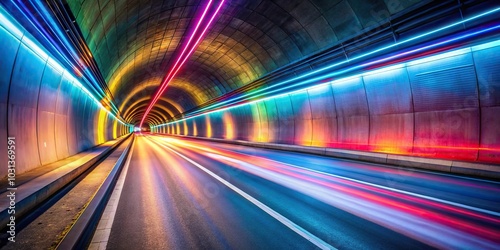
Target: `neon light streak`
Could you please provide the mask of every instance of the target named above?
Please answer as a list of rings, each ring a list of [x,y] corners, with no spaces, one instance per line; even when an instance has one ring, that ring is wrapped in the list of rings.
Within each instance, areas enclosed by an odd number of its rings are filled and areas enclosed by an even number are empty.
[[[419,52],[425,49],[429,49],[441,45],[448,43],[453,42],[473,36],[482,34],[489,31],[500,29],[500,25],[492,27],[475,32],[454,38],[430,45],[420,48],[405,52],[385,58],[370,62],[355,66],[328,74],[309,79],[298,83],[257,95],[252,96],[252,98],[256,98],[260,97],[292,88],[293,88],[309,83],[317,82],[336,76],[360,69],[369,66],[379,63],[388,61],[398,57],[402,57],[411,54]],[[194,112],[195,115],[184,118],[185,119],[215,112],[225,110],[229,108],[237,107],[245,105],[259,101],[268,99],[268,98],[255,100],[254,101],[246,102],[243,100],[239,103],[235,105],[224,108],[218,109],[216,108],[226,102],[236,100],[255,93],[253,92],[236,98],[232,100],[228,100],[199,110]],[[303,91],[303,89],[297,91],[293,91],[289,93],[281,94],[269,97],[272,98],[292,93]],[[213,110],[199,114],[195,114],[210,108],[215,108]],[[313,87],[323,86],[323,84],[322,84]],[[346,77],[344,79],[348,79],[351,77]],[[312,87],[306,87],[307,89]]]
[[[277,83],[272,86],[259,89],[253,92],[244,94],[240,96],[217,103],[201,109],[192,113],[197,113],[209,109],[215,108],[221,106],[230,102],[233,102],[266,90],[272,88],[296,81],[301,79],[324,71],[332,68],[346,64],[355,60],[361,59],[373,54],[387,50],[401,45],[436,33],[474,20],[500,11],[500,8],[496,8],[486,12],[458,22],[442,27],[432,31],[427,32],[405,40],[375,50],[349,59],[344,61],[329,65],[314,71],[298,76],[294,78]]]
[[[256,103],[263,102],[263,101],[283,96],[323,87],[332,84],[338,84],[346,81],[351,79],[382,72],[398,68],[405,67],[405,65],[411,65],[426,59],[426,58],[416,60],[389,66],[382,68],[376,69],[366,72],[349,76],[332,81],[326,82],[313,86],[311,86],[296,90],[286,93],[279,94],[247,102],[241,103],[236,105],[213,110],[198,114],[188,117],[159,125],[155,127],[166,126],[170,124],[175,124],[179,122],[196,118],[202,116],[211,114],[217,112],[221,112],[235,108]],[[500,41],[494,41],[483,44],[477,45],[472,47],[454,50],[433,56],[434,57],[440,57],[460,54],[465,53],[468,51],[476,51],[481,49],[492,48],[490,47],[500,46]],[[492,28],[484,29],[489,31],[493,29],[499,29],[500,25],[499,25]],[[324,77],[313,78],[315,82],[316,81],[326,78]],[[459,39],[457,38],[454,39],[446,40],[447,41]],[[477,31],[480,33],[485,30],[480,30],[482,31]],[[368,63],[363,65],[368,65]]]
[[[35,53],[39,57],[45,61],[63,74],[63,77],[65,77],[76,87],[86,94],[90,98],[95,102],[98,107],[109,114],[112,118],[120,123],[125,126],[132,127],[131,125],[126,123],[119,118],[114,115],[110,110],[106,109],[96,97],[69,71],[64,67],[56,60],[50,56],[50,55],[44,48],[40,47],[37,43],[26,36],[17,36],[24,33],[15,23],[11,21],[8,14],[4,12],[3,8],[0,8],[0,27],[4,28],[23,44]]]
[[[42,25],[37,22],[36,19],[28,9],[24,3],[20,1],[13,1],[14,5],[26,18],[48,43],[48,44],[54,48],[54,52],[55,52],[72,68],[76,70],[78,65],[73,64],[66,55],[62,53],[63,49],[57,45],[57,43],[52,39],[50,34],[45,30],[44,30]],[[60,30],[58,25],[56,25],[50,14],[48,14],[44,6],[39,3],[35,1],[36,6],[34,6],[40,14],[39,16],[47,23],[53,24],[50,26],[51,30],[58,34],[57,38],[65,45],[64,49],[69,52],[70,55],[76,63],[79,61],[79,57],[70,44],[65,38],[65,33]],[[97,93],[102,100],[106,95],[102,89],[93,85],[94,84],[87,84]],[[83,77],[90,77],[90,80],[86,79],[88,81],[98,82],[92,74],[87,74]],[[36,23],[32,22],[35,21]]]
[[[168,74],[160,86],[158,91],[150,104],[147,109],[142,118],[139,126],[142,127],[145,120],[149,113],[166,89],[168,85],[182,67],[189,57],[194,51],[206,32],[216,16],[220,10],[225,0],[222,0],[217,8],[209,20],[202,32],[198,36],[197,40],[191,47],[188,53],[184,55],[196,33],[204,18],[213,0],[210,0],[194,30],[187,43],[184,47],[180,55],[177,59],[172,69]]]

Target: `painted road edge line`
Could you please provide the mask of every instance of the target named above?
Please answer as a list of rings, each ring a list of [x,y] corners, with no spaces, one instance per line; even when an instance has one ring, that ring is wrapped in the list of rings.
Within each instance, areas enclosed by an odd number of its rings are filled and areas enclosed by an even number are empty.
[[[155,141],[156,143],[179,156],[194,165],[214,178],[243,197],[277,220],[292,230],[318,247],[322,249],[337,249],[306,230],[264,204],[232,184],[222,178],[193,160],[187,157],[173,149],[167,146],[162,143]]]
[[[112,226],[117,211],[118,205],[123,189],[131,159],[134,151],[134,145],[131,145],[131,148],[126,160],[125,164],[116,183],[116,184],[104,211],[103,215],[100,219],[91,241],[88,249],[106,249],[109,238],[111,231]]]

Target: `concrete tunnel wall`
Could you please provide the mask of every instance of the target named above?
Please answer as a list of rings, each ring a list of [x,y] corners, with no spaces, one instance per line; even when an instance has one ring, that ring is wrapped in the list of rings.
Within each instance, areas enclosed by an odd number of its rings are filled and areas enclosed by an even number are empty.
[[[5,177],[7,173],[7,137],[15,137],[15,161],[17,174],[63,159],[111,139],[116,138],[129,132],[130,128],[119,122],[99,105],[96,99],[91,98],[80,86],[76,77],[63,68],[44,51],[38,43],[0,8],[0,73],[0,129],[0,161],[4,163],[0,169],[0,177]]]
[[[487,45],[471,47],[391,66],[383,70],[379,70],[332,82],[325,85],[252,103],[245,105],[178,121],[154,128],[155,132],[181,135],[251,141],[326,147],[438,158],[494,163],[500,163],[500,42],[494,42]]]

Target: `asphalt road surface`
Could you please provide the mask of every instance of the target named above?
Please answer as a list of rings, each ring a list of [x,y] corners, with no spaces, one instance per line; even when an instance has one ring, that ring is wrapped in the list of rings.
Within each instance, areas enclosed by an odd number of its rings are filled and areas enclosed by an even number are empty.
[[[422,249],[437,248],[500,249],[500,183],[491,181],[409,169],[303,154],[164,136],[138,135],[109,238],[107,249],[313,249],[317,248],[344,249]]]

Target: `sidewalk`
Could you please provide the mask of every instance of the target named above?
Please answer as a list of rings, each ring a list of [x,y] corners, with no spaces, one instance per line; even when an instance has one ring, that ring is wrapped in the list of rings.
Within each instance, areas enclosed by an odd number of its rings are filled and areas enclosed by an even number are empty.
[[[88,169],[93,165],[100,160],[130,136],[124,136],[114,140],[108,141],[89,150],[80,153],[60,161],[55,162],[16,176],[16,185],[15,190],[7,190],[7,188],[11,188],[8,184],[7,178],[0,181],[0,228],[5,227],[9,221],[10,216],[13,215],[8,213],[9,208],[11,201],[7,195],[11,192],[15,192],[15,217],[18,218],[23,216],[29,211],[41,203]]]

